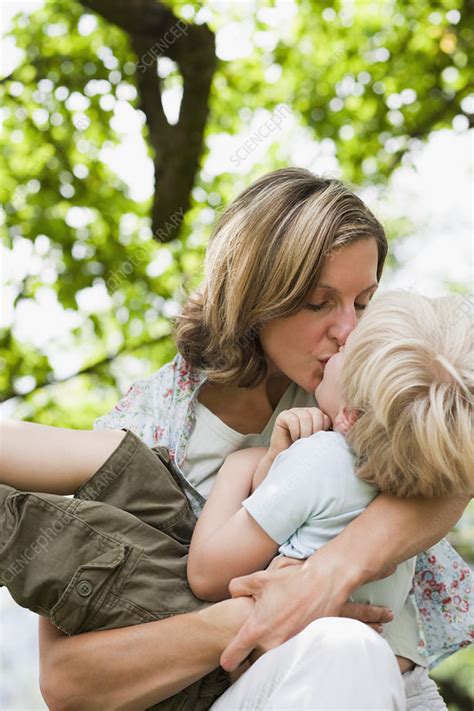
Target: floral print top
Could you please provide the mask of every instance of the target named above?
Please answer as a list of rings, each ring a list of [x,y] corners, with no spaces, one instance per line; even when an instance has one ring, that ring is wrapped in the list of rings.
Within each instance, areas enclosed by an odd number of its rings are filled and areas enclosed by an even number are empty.
[[[207,380],[205,371],[191,368],[179,354],[171,362],[165,365],[149,378],[143,379],[134,384],[126,394],[110,412],[96,420],[95,428],[130,429],[150,447],[163,446],[169,450],[171,462],[195,513],[199,515],[205,502],[204,498],[186,479],[180,470],[185,458],[187,443],[194,425],[194,406],[200,386]],[[446,540],[442,541],[418,556],[412,593],[417,603],[420,642],[419,649],[430,668],[457,650],[474,642],[474,602],[471,570]]]

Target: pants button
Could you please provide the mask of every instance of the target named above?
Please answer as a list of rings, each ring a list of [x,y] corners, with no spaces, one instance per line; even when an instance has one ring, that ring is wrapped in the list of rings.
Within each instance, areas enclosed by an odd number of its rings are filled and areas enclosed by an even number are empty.
[[[93,587],[90,581],[86,580],[82,580],[77,584],[76,588],[79,595],[86,597],[90,595],[92,593]]]

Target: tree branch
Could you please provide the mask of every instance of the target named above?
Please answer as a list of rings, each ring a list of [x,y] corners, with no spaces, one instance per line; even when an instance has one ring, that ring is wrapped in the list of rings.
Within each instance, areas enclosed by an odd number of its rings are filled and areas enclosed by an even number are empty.
[[[97,369],[110,363],[124,353],[130,353],[145,347],[157,344],[169,337],[172,333],[168,333],[155,339],[150,340],[131,346],[125,345],[114,354],[107,356],[96,362],[81,369],[75,373],[62,378],[57,378],[42,382],[37,384],[32,390],[24,395],[29,396],[37,391],[47,387],[63,383],[82,375],[92,373]],[[3,392],[0,396],[0,403],[4,403],[17,397],[23,397],[12,388]]]
[[[81,0],[81,4],[99,14],[105,19],[117,25],[130,34],[149,34],[152,38],[164,34],[179,19],[173,14],[172,10],[164,5],[158,0]]]
[[[130,34],[132,46],[137,56],[137,81],[141,106],[146,116],[149,130],[149,141],[154,151],[155,191],[152,213],[152,228],[155,239],[164,242],[170,241],[178,235],[183,217],[189,206],[190,196],[202,151],[204,132],[208,114],[209,94],[216,63],[214,34],[204,25],[192,25],[175,16],[172,11],[156,0],[80,0],[84,6],[95,11],[107,20],[116,24]],[[178,123],[172,126],[167,120],[162,106],[160,78],[157,73],[157,59],[163,55],[177,62],[183,78],[183,94]]]

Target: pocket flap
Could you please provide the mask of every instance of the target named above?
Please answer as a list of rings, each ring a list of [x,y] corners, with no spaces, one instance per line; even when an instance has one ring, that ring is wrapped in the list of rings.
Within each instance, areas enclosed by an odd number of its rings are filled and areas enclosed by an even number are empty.
[[[74,634],[95,611],[101,603],[111,586],[115,577],[115,571],[124,561],[127,552],[125,544],[117,541],[111,543],[111,548],[102,553],[90,562],[78,567],[58,601],[51,611],[51,620],[56,627],[68,635]]]

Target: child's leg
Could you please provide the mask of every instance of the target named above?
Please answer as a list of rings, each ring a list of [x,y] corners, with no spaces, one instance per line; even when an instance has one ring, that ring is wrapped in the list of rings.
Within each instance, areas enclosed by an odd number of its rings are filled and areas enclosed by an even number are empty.
[[[129,626],[200,609],[208,605],[193,596],[186,581],[187,544],[180,543],[168,534],[146,525],[130,514],[101,502],[74,499],[48,494],[20,492],[0,484],[0,583],[7,587],[15,600],[21,605],[49,617],[60,630],[67,634]],[[156,711],[194,711],[208,709],[230,684],[229,676],[219,668],[172,697],[153,706]]]
[[[129,430],[119,445],[91,478],[86,481],[75,493],[75,498],[102,501],[132,514],[145,523],[168,533],[179,541],[189,543],[196,522],[196,518],[184,493],[171,471],[167,449],[160,447],[151,449]]]
[[[56,626],[70,634],[86,627],[92,608],[96,617],[104,597],[116,578],[120,579],[118,590],[126,589],[127,611],[143,612],[147,619],[188,611],[203,606],[192,594],[187,583],[186,571],[187,553],[196,519],[183,492],[158,455],[166,456],[162,450],[152,451],[131,432],[127,432],[119,445],[73,499],[52,494],[22,492],[5,485],[0,485],[0,583],[7,586],[19,604],[51,617]],[[121,597],[115,592],[114,610],[104,616],[101,626],[122,626],[132,622],[122,622]],[[64,620],[65,598],[63,592],[73,599],[74,613]]]
[[[0,484],[0,584],[5,585],[18,604],[51,618],[52,622],[66,634],[125,626],[194,610],[207,606],[192,595],[186,579],[187,543],[142,522],[133,515],[102,502],[73,499],[49,494],[22,492]]]
[[[61,495],[73,494],[96,471],[123,439],[124,433],[120,430],[88,431],[64,429],[26,422],[8,421],[0,422],[0,482],[18,489],[28,491],[40,491]]]
[[[208,604],[194,597],[187,583],[186,573],[187,551],[195,520],[185,496],[162,461],[166,459],[164,450],[152,451],[129,431],[100,468],[80,489],[74,499],[48,494],[21,492],[0,484],[0,584],[6,585],[19,604],[50,617],[53,623],[66,634],[132,625],[202,608]],[[152,708],[158,709],[207,709],[229,684],[228,675],[218,669],[177,696]],[[143,516],[146,524],[131,513]],[[121,511],[119,505],[131,511]],[[109,500],[114,506],[100,500]]]
[[[150,525],[160,528],[176,527],[176,519],[185,519],[183,536],[190,536],[196,520],[179,485],[175,482],[167,467],[168,459],[166,450],[161,446],[152,451],[132,433],[119,430],[89,431],[71,430],[25,422],[5,421],[0,423],[0,483],[22,491],[37,491],[60,495],[75,494],[76,498],[103,501],[131,513]]]

